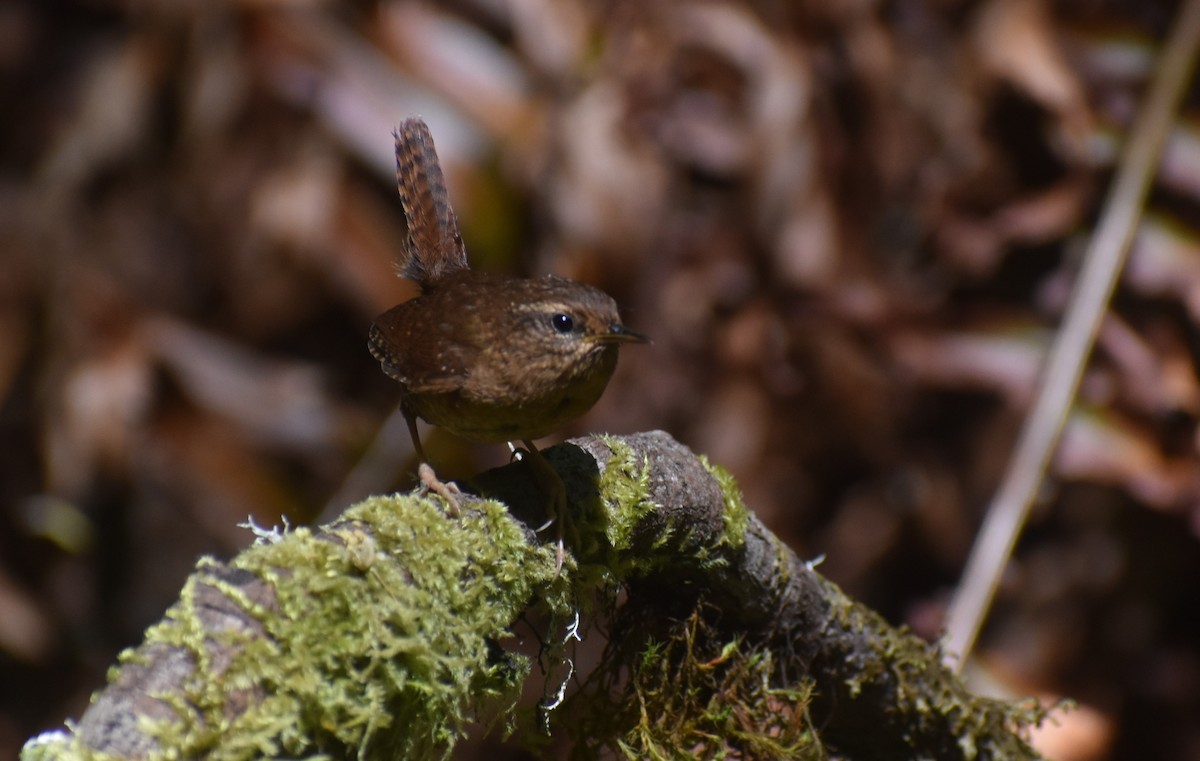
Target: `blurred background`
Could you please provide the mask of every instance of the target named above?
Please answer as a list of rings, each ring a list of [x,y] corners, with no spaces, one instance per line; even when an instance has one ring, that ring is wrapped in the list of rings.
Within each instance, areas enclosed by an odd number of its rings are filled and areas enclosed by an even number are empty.
[[[826,556],[821,571],[895,622],[934,640],[974,534],[1005,465],[1121,143],[1176,11],[1174,2],[993,0],[666,2],[555,0],[455,0],[439,3],[290,0],[7,0],[0,8],[0,758],[14,757],[26,737],[79,715],[115,657],[170,605],[199,554],[229,558],[252,540],[239,521],[310,523],[368,494],[410,487],[416,462],[394,410],[398,392],[365,349],[370,320],[415,291],[393,273],[405,226],[394,188],[391,128],[415,114],[431,125],[474,267],[526,274],[558,273],[603,287],[619,301],[627,324],[656,341],[627,351],[604,399],[566,434],[664,429],[734,473],[751,507],[804,557]],[[1200,759],[1200,380],[1200,130],[1195,87],[1169,143],[1144,221],[1048,484],[983,635],[981,655],[1002,687],[1020,695],[1074,696],[1083,708],[1064,717],[1066,759]],[[441,475],[458,478],[505,461],[508,453],[427,430],[426,443]]]

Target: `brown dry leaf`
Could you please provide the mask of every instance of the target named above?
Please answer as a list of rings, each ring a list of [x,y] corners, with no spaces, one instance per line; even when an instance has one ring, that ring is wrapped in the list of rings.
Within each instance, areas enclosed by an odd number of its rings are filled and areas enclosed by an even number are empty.
[[[27,360],[27,353],[31,349],[33,340],[33,321],[30,316],[30,309],[25,296],[29,288],[25,275],[14,262],[6,262],[0,273],[0,401],[9,398],[18,373]]]
[[[101,340],[99,336],[91,336],[98,342],[85,355],[72,358],[60,381],[53,386],[52,397],[47,400],[45,426],[47,489],[51,493],[73,499],[81,498],[99,469],[110,468],[123,472],[136,446],[140,431],[148,419],[153,398],[153,375],[148,348],[139,332],[131,331]]]
[[[1086,83],[1102,92],[1143,85],[1152,73],[1156,64],[1157,42],[1152,35],[1138,33],[1132,26],[1120,27],[1099,25],[1075,27],[1062,25],[1060,33],[1072,62]]]
[[[807,337],[807,349],[811,354],[818,377],[812,379],[823,400],[830,405],[839,424],[850,428],[842,435],[848,435],[862,447],[886,458],[893,443],[893,427],[897,418],[897,408],[902,405],[902,389],[892,384],[888,366],[870,345],[855,339],[851,327],[840,325],[822,329]]]
[[[1167,139],[1156,180],[1165,187],[1190,196],[1193,202],[1200,201],[1200,122],[1193,116],[1176,124]]]
[[[141,459],[141,478],[151,482],[160,479],[170,487],[179,502],[157,506],[187,511],[189,520],[230,549],[244,546],[248,539],[246,531],[237,525],[251,515],[262,525],[277,525],[283,516],[296,516],[299,508],[295,495],[295,482],[264,458],[260,447],[236,420],[225,420],[201,410],[179,410],[173,413],[159,416],[149,434],[152,444]]]
[[[335,199],[341,177],[339,165],[331,155],[321,153],[318,147],[292,165],[278,168],[261,177],[250,199],[249,222],[252,232],[266,241],[303,254],[327,250],[331,242],[331,229],[337,206]]]
[[[508,14],[506,20],[512,27],[515,50],[534,72],[559,82],[569,79],[584,65],[588,49],[589,22],[587,5],[563,0],[513,0],[497,11]]]
[[[1000,208],[993,217],[1003,241],[1022,243],[1042,243],[1064,238],[1084,223],[1084,215],[1093,200],[1093,189],[1090,177],[1082,174],[1069,176],[1062,181],[1024,197],[1020,197]]]
[[[1042,368],[1051,334],[1050,330],[1021,325],[980,325],[967,331],[933,335],[909,331],[897,332],[892,341],[894,360],[923,382],[949,387],[998,391],[1016,409],[1026,409]],[[1080,396],[1094,403],[1114,401],[1119,397],[1128,407],[1154,417],[1177,411],[1196,412],[1200,407],[1200,381],[1181,347],[1167,336],[1160,337],[1162,348],[1151,346],[1114,313],[1104,320],[1098,341],[1111,365],[1094,365],[1085,376]]]
[[[1093,195],[1091,178],[1083,174],[1070,176],[1028,195],[1015,197],[987,216],[948,210],[940,221],[936,230],[939,252],[965,274],[978,278],[993,276],[1015,244],[1041,244],[1064,238],[1082,224]]]
[[[709,414],[696,422],[692,434],[697,449],[736,473],[744,473],[760,459],[762,442],[766,441],[766,430],[772,417],[768,401],[758,384],[746,379],[730,378],[714,391],[715,400],[711,405]]]
[[[843,249],[836,209],[831,199],[821,190],[808,197],[795,197],[795,207],[787,211],[786,220],[779,234],[775,254],[776,270],[784,282],[796,288],[826,291],[846,285],[845,280],[839,277],[839,251]]]
[[[1068,696],[1046,693],[1036,677],[1032,679],[1016,664],[1011,656],[993,650],[976,664],[969,675],[969,683],[975,692],[1009,700],[1019,700],[1034,694],[1041,706],[1062,706],[1067,699],[1072,703],[1068,706],[1053,709],[1050,718],[1031,730],[1031,744],[1044,758],[1056,761],[1098,761],[1111,757],[1118,727],[1114,716],[1096,706],[1081,702]]]
[[[768,368],[784,361],[786,337],[786,328],[766,303],[759,301],[746,307],[720,326],[714,339],[714,352],[724,366],[751,371],[761,368]]]
[[[1110,312],[1103,321],[1097,343],[1117,368],[1117,380],[1121,385],[1122,396],[1134,409],[1156,416],[1178,411],[1183,411],[1193,414],[1200,412],[1200,384],[1190,357],[1176,339],[1161,334],[1158,339],[1167,345],[1160,347],[1151,345],[1146,336],[1134,330],[1116,314]]]
[[[277,98],[314,113],[346,149],[390,182],[394,177],[394,150],[389,135],[400,120],[417,113],[423,116],[436,133],[439,156],[445,166],[453,166],[479,142],[477,128],[455,115],[443,102],[418,86],[379,51],[348,32],[341,23],[320,15],[290,14],[270,14],[256,28],[259,35],[256,50],[261,75]]]
[[[935,232],[937,249],[940,256],[962,274],[980,278],[992,276],[1007,253],[1005,237],[991,219],[948,211],[941,218]]]
[[[1146,296],[1171,296],[1180,300],[1188,310],[1193,321],[1200,322],[1200,241],[1195,230],[1160,215],[1151,214],[1144,217],[1137,230],[1123,275],[1123,282],[1134,291]]]
[[[1087,140],[1091,131],[1091,116],[1078,74],[1069,66],[1047,5],[1037,0],[990,0],[980,12],[976,21],[975,40],[981,60],[994,76],[1007,81],[1057,116],[1065,147],[1074,156],[1087,156]]]
[[[149,348],[167,367],[197,405],[228,420],[259,441],[291,449],[301,450],[336,446],[343,434],[339,411],[323,390],[320,370],[310,365],[270,359],[214,335],[204,333],[185,324],[165,318],[154,318],[144,328]]]
[[[147,35],[131,37],[91,57],[86,76],[78,85],[77,100],[72,117],[64,122],[40,162],[35,183],[44,198],[71,198],[82,184],[98,170],[136,151],[143,143],[148,128],[153,90],[159,83],[166,54],[160,41]]]
[[[42,661],[56,646],[56,634],[47,615],[39,601],[30,596],[0,569],[0,651],[21,661],[34,662]]]
[[[894,547],[903,529],[902,515],[877,494],[861,492],[850,497],[841,504],[831,524],[821,538],[820,545],[827,557],[819,570],[839,579],[839,583],[851,589],[864,584],[881,561]]]
[[[1056,712],[1053,719],[1032,730],[1031,742],[1036,751],[1046,758],[1058,761],[1098,761],[1109,757],[1118,731],[1113,716],[1093,706],[1076,704],[1071,709]],[[1043,705],[1054,705],[1063,700],[1062,696],[1044,695],[1040,699]]]
[[[1160,509],[1176,508],[1184,499],[1194,499],[1197,483],[1195,474],[1196,462],[1168,459],[1162,452],[1154,435],[1146,426],[1119,416],[1107,410],[1089,406],[1082,409],[1078,407],[1069,417],[1054,463],[1054,469],[1058,477],[1121,487],[1142,502]]]
[[[528,123],[532,107],[528,74],[509,50],[481,30],[431,5],[409,2],[394,2],[383,6],[380,20],[383,40],[387,50],[399,60],[412,75],[430,89],[440,93],[475,125],[494,135],[511,133]],[[439,135],[438,146],[441,155],[441,132],[434,130]]]
[[[896,362],[919,381],[947,387],[983,389],[999,392],[1013,407],[1024,410],[1028,405],[1051,338],[1050,330],[1025,324],[1011,323],[973,330],[935,334],[906,331],[897,332],[892,339],[892,353]]]
[[[276,248],[295,268],[314,272],[368,320],[416,294],[414,285],[399,278],[395,265],[404,240],[403,216],[397,199],[390,203],[346,179],[340,158],[313,150],[299,156],[295,167],[280,167],[263,176],[251,199],[250,226],[262,240]]]
[[[215,32],[230,21],[223,12],[209,7],[212,17],[203,19],[204,11],[200,10],[197,25],[201,30],[190,39],[184,53],[186,57],[185,69],[180,74],[181,103],[180,107],[181,129],[185,141],[202,144],[219,143],[236,127],[236,119],[248,107],[248,100],[253,94],[248,70],[251,66],[246,49],[236,34]]]
[[[817,171],[810,149],[811,90],[808,84],[807,60],[797,43],[774,35],[771,29],[745,8],[738,5],[715,3],[679,6],[678,17],[666,23],[677,24],[679,36],[670,66],[678,71],[710,72],[708,76],[682,80],[681,91],[665,115],[665,141],[674,150],[672,135],[688,136],[691,124],[702,120],[707,123],[708,139],[702,131],[691,132],[696,138],[684,161],[716,174],[737,175],[748,169],[756,184],[757,205],[763,221],[775,228],[779,211],[772,204],[785,204],[796,192],[807,193],[814,183]]]
[[[562,127],[555,170],[543,191],[561,234],[578,245],[632,255],[642,250],[655,234],[655,221],[662,218],[668,179],[660,160],[646,143],[634,143],[622,128],[626,107],[620,90],[611,83],[601,81],[584,90],[561,110]]]
[[[331,234],[329,257],[323,268],[351,297],[352,304],[358,305],[366,319],[370,319],[417,294],[416,285],[400,278],[397,271],[397,258],[404,244],[404,227],[396,206],[386,204],[357,186],[348,186],[343,189],[335,211],[334,230]]]

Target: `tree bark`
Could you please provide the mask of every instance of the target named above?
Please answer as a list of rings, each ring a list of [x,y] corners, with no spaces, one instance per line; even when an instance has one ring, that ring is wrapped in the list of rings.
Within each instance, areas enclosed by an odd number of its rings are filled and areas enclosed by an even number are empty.
[[[719,613],[722,628],[771,653],[777,679],[812,686],[811,721],[825,747],[846,758],[1037,758],[1017,733],[1027,714],[1012,705],[973,696],[942,665],[937,648],[890,626],[802,562],[743,507],[731,481],[663,432],[620,437],[587,437],[545,450],[566,485],[573,517],[566,533],[571,558],[556,570],[554,548],[540,544],[532,527],[543,524],[543,499],[520,462],[480,475],[468,487],[490,499],[464,498],[459,517],[451,517],[440,499],[404,495],[371,497],[320,530],[297,529],[255,544],[227,564],[203,558],[175,604],[138,647],[126,652],[77,725],[28,743],[22,758],[88,758],[99,752],[125,758],[189,757],[242,758],[328,754],[333,757],[424,758],[448,754],[471,721],[510,715],[530,666],[525,659],[500,648],[509,628],[536,599],[554,611],[567,611],[596,584],[617,581],[628,589],[631,602],[696,600]]]

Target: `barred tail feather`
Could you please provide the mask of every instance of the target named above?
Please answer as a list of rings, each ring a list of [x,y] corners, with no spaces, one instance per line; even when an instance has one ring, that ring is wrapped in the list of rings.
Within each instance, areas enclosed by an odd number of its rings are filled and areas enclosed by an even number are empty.
[[[423,120],[415,117],[404,121],[394,133],[395,143],[397,185],[408,227],[408,238],[400,265],[401,275],[414,281],[424,290],[428,290],[446,276],[469,266],[454,212],[451,205],[431,133]]]

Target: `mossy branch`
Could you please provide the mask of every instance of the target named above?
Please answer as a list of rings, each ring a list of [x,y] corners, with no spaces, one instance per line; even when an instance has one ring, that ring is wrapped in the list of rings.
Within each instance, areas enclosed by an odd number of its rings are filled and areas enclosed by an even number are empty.
[[[541,545],[531,528],[543,522],[541,500],[519,464],[481,474],[471,486],[492,499],[466,499],[460,517],[449,518],[440,500],[401,495],[367,499],[321,530],[299,529],[251,547],[227,564],[204,558],[163,620],[149,629],[141,646],[125,652],[78,725],[28,743],[22,758],[299,757],[426,758],[448,755],[470,721],[510,718],[530,664],[499,646],[516,620],[537,599],[560,614],[598,588],[624,583],[632,605],[686,618],[699,602],[719,615],[720,631],[755,649],[753,669],[774,681],[770,695],[812,696],[811,703],[790,706],[819,730],[821,743],[850,758],[1036,758],[1016,733],[1027,718],[1012,706],[971,696],[941,664],[936,649],[890,626],[806,566],[742,506],[733,483],[664,433],[656,432],[620,438],[590,437],[549,449],[546,455],[565,480],[575,521],[568,534],[573,557],[557,572],[554,550]],[[730,647],[703,667],[730,660]],[[627,738],[606,738],[632,754]],[[692,624],[687,637],[711,631]],[[725,674],[727,685],[748,681]]]

